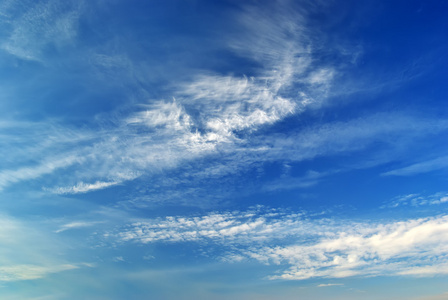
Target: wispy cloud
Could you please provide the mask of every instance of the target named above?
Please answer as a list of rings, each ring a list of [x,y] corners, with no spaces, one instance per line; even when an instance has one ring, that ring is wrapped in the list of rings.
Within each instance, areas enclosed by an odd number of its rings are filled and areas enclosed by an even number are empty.
[[[263,186],[263,190],[270,191],[285,190],[310,187],[315,185],[323,178],[332,174],[336,173],[336,171],[323,172],[319,172],[310,170],[304,176],[296,178],[292,177],[282,177],[282,178],[269,183]]]
[[[76,178],[59,177],[58,181],[68,181],[57,185],[66,187],[46,189],[60,193],[74,193],[85,192],[135,178],[143,174],[152,174],[164,169],[173,168],[187,161],[206,157],[218,150],[227,153],[238,151],[246,140],[239,135],[243,132],[251,133],[293,114],[301,112],[318,99],[305,93],[309,90],[328,90],[336,71],[328,66],[311,67],[313,63],[310,38],[306,38],[310,33],[305,29],[303,11],[290,11],[287,15],[283,14],[285,7],[280,1],[273,11],[254,7],[235,17],[239,26],[238,34],[225,35],[225,47],[244,59],[248,59],[247,52],[262,65],[249,76],[223,75],[215,72],[196,70],[189,81],[175,82],[175,88],[169,93],[165,93],[168,99],[174,96],[177,100],[151,100],[141,111],[123,116],[99,133],[88,143],[76,145],[72,152],[83,158],[85,162],[76,168]],[[76,21],[79,16],[79,7],[66,7],[50,0],[30,7],[22,16],[9,22],[13,32],[3,45],[3,49],[16,56],[26,59],[40,59],[45,45],[70,42],[76,35]],[[117,64],[124,68],[135,66],[131,57],[125,54],[102,55],[89,52],[96,63],[106,69]],[[31,175],[30,166],[23,169],[6,171],[30,174],[26,176],[15,176],[15,180],[4,180],[3,186],[53,173],[59,168],[39,168]],[[267,18],[259,24],[269,29],[268,34],[261,34],[259,26],[253,23],[261,14]],[[50,156],[67,156],[67,152],[55,146]],[[300,82],[299,91],[293,88],[293,82]],[[51,159],[43,156],[42,161]],[[324,92],[320,97],[326,97]]]
[[[346,165],[338,165],[336,169],[311,170],[302,176],[286,176],[264,183],[262,188],[267,191],[310,187],[317,184],[324,179],[341,172],[346,172],[355,168],[367,168],[399,159],[402,149],[411,142],[426,138],[428,134],[438,134],[444,132],[448,127],[446,120],[431,120],[398,113],[379,113],[359,118],[351,119],[344,122],[331,122],[292,130],[286,134],[254,134],[246,139],[240,138],[236,141],[219,144],[211,144],[219,153],[219,161],[214,160],[213,151],[202,154],[210,156],[208,161],[198,160],[197,165],[190,161],[192,167],[181,171],[188,172],[188,176],[181,176],[178,180],[183,183],[194,180],[217,178],[229,180],[232,175],[244,173],[249,169],[262,168],[265,162],[279,162],[295,163],[322,157],[327,157],[347,153],[363,153],[362,159],[358,159],[354,154],[352,161]],[[156,184],[170,186],[171,191],[176,184],[175,176],[165,182],[158,180]],[[157,198],[167,192],[148,197]],[[384,157],[376,158],[381,152],[385,153]],[[414,127],[413,131],[409,131],[410,122]],[[182,201],[183,196],[179,195],[178,201]],[[371,151],[372,147],[376,148],[375,152]],[[190,199],[190,192],[186,190],[188,194]],[[231,184],[237,185],[238,181]]]
[[[227,137],[235,131],[240,131],[246,129],[255,129],[261,125],[273,123],[292,113],[296,110],[296,104],[294,100],[282,97],[268,86],[264,82],[267,80],[261,80],[254,78],[235,78],[215,75],[213,76],[202,76],[195,81],[188,85],[180,92],[183,96],[182,101],[186,107],[199,113],[199,118],[197,118],[199,128]]]
[[[21,59],[40,61],[44,62],[46,53],[44,48],[51,46],[56,48],[63,47],[68,44],[72,43],[77,34],[77,21],[79,17],[79,6],[66,3],[62,4],[56,1],[49,1],[38,2],[28,1],[24,3],[19,3],[15,1],[2,2],[2,14],[0,20],[5,29],[8,29],[9,35],[0,45],[3,50]],[[23,10],[23,6],[28,9]]]
[[[277,237],[286,236],[299,231],[303,234],[306,230],[307,224],[301,220],[301,214],[293,214],[287,215],[283,212],[274,209],[260,215],[258,210],[262,207],[247,212],[219,213],[213,213],[209,215],[189,218],[181,217],[168,217],[164,220],[157,219],[150,221],[144,221],[132,224],[129,229],[118,234],[119,239],[124,242],[127,241],[135,241],[143,243],[148,243],[160,241],[165,242],[198,241],[211,241],[235,243],[252,243],[256,241],[268,240]],[[291,226],[284,226],[287,224]]]
[[[67,230],[82,228],[91,227],[98,224],[98,223],[102,223],[99,221],[93,221],[89,222],[85,221],[74,221],[76,222],[71,222],[63,225],[57,230],[54,232],[58,233],[63,232]]]
[[[53,172],[58,169],[70,166],[77,162],[81,162],[83,159],[73,156],[69,157],[53,160],[44,162],[36,166],[30,167],[25,167],[14,170],[4,170],[0,172],[0,190],[5,187],[13,183],[20,182],[20,181],[34,179],[46,174],[49,174]]]
[[[448,156],[438,157],[438,158],[413,164],[409,166],[389,171],[382,174],[384,176],[410,176],[423,173],[427,173],[432,171],[436,171],[442,169],[446,169],[448,166]]]
[[[252,258],[266,263],[283,264],[281,263],[291,264],[290,268],[281,275],[271,276],[271,279],[299,280],[316,277],[322,277],[337,278],[353,276],[402,275],[410,275],[431,276],[437,274],[446,274],[446,269],[440,266],[448,263],[442,253],[446,253],[446,242],[448,237],[447,216],[433,218],[419,219],[380,225],[359,224],[355,230],[344,228],[331,238],[324,238],[315,243],[307,245],[295,245],[284,247],[267,247],[255,250],[248,250],[247,255]]]
[[[335,283],[329,283],[327,284],[320,284],[316,286],[319,287],[323,287],[338,286],[342,286],[345,284]]]
[[[448,193],[444,192],[441,192],[430,195],[415,194],[401,195],[403,196],[394,197],[391,201],[384,205],[380,208],[393,208],[401,206],[409,206],[407,205],[413,206],[434,205],[448,203]]]
[[[294,214],[279,210],[263,210],[262,206],[252,211],[212,214],[200,217],[168,217],[164,220],[158,219],[138,222],[114,236],[124,242],[154,243],[167,242],[173,243],[190,242],[219,244],[223,249],[223,261],[238,262],[252,259],[262,263],[290,267],[283,274],[271,276],[270,279],[299,280],[316,277],[327,278],[339,278],[352,276],[407,275],[430,276],[437,274],[445,274],[448,261],[444,255],[447,251],[448,233],[448,216],[443,216],[390,222],[386,224],[358,222],[315,218],[311,219],[305,214]]]
[[[273,135],[260,138],[260,145],[270,145],[270,155],[275,155],[288,157],[292,160],[302,160],[309,159],[319,156],[336,154],[342,152],[351,152],[363,150],[374,143],[380,142],[384,144],[392,147],[396,144],[402,145],[409,142],[410,138],[426,137],[430,133],[439,133],[448,129],[448,121],[443,119],[439,120],[435,120],[415,117],[408,115],[396,113],[379,113],[349,120],[346,122],[338,122],[323,124],[306,128],[294,133]],[[409,131],[409,124],[412,124],[413,130]]]
[[[30,280],[42,278],[51,274],[79,268],[92,266],[84,263],[71,263],[59,254],[67,249],[67,245],[50,234],[42,224],[38,222],[27,222],[12,218],[6,215],[2,215],[0,219],[0,281],[11,281]]]
[[[268,127],[294,115],[298,116],[311,108],[318,108],[323,99],[331,96],[332,88],[339,71],[337,64],[326,64],[318,59],[316,52],[321,48],[319,32],[307,25],[307,9],[289,6],[280,1],[268,9],[246,5],[233,17],[238,30],[223,35],[224,49],[244,60],[256,62],[257,67],[249,68],[248,75],[223,74],[207,70],[194,70],[188,80],[173,78],[170,87],[164,90],[162,99],[146,101],[130,111],[97,117],[98,122],[106,124],[95,130],[78,130],[67,128],[68,135],[64,137],[64,126],[48,126],[43,129],[28,123],[27,134],[13,144],[7,142],[16,138],[6,132],[5,160],[11,166],[0,171],[0,188],[24,181],[46,177],[44,191],[60,194],[76,194],[102,189],[144,176],[152,176],[190,164],[200,167],[188,171],[191,178],[217,177],[237,173],[268,161],[301,161],[327,156],[366,150],[371,146],[380,144],[389,149],[409,144],[412,139],[426,136],[430,133],[440,133],[448,128],[447,122],[441,119],[431,120],[397,113],[393,114],[381,113],[354,118],[350,120],[290,128],[282,133],[258,134]],[[100,73],[116,65],[124,69],[131,69],[138,65],[137,60],[126,53],[99,54],[90,48],[89,52]],[[318,182],[318,178],[304,178],[268,185],[266,189],[292,188],[296,186],[310,186]],[[78,11],[74,8],[61,7],[50,1],[30,9],[29,14],[37,14],[33,9],[44,11],[43,16],[52,15],[54,10]],[[27,28],[41,19],[34,15],[27,24],[15,20],[11,26]],[[72,32],[77,20],[66,17],[70,21],[64,30]],[[54,43],[52,34],[45,43]],[[39,33],[25,31],[35,38]],[[66,35],[54,33],[54,38]],[[22,40],[34,40],[26,35]],[[320,174],[327,174],[329,170],[321,170]],[[11,38],[5,42],[13,45]],[[22,159],[32,156],[32,161]]]
[[[57,194],[71,194],[86,193],[91,191],[103,189],[112,186],[119,184],[116,182],[102,182],[98,181],[90,184],[88,183],[81,182],[74,186],[68,187],[61,187],[50,189],[45,189]]]
[[[9,281],[32,280],[42,278],[49,274],[56,273],[68,270],[77,269],[78,266],[68,264],[66,265],[47,266],[33,265],[22,265],[4,266],[0,267],[0,281]]]

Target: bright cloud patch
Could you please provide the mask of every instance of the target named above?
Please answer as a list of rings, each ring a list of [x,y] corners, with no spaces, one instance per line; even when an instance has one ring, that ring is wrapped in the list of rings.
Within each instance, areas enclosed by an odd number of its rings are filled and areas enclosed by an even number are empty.
[[[100,182],[99,181],[90,184],[82,182],[77,184],[77,185],[70,187],[58,187],[60,188],[51,189],[51,191],[57,194],[71,194],[84,193],[96,190],[102,189],[118,184],[117,182]]]

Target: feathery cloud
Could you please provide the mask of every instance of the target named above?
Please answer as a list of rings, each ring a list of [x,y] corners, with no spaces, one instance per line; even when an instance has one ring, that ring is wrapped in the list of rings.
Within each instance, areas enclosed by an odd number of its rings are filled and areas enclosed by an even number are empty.
[[[389,171],[382,174],[384,176],[410,176],[423,173],[427,173],[432,171],[436,171],[442,169],[446,169],[448,166],[448,156],[438,157],[438,158],[413,164],[409,166]]]
[[[403,195],[394,198],[389,202],[380,207],[383,208],[393,208],[401,206],[409,206],[407,205],[413,206],[434,205],[448,203],[448,193],[444,192],[440,192],[430,195],[413,194]]]
[[[446,273],[445,265],[448,265],[447,249],[448,235],[448,216],[441,216],[384,223],[363,223],[321,218],[311,218],[305,214],[296,214],[278,210],[264,210],[263,206],[246,212],[216,213],[200,217],[168,217],[164,220],[159,219],[137,222],[114,236],[123,242],[156,243],[175,243],[190,242],[218,244],[223,248],[222,260],[235,263],[247,260],[254,260],[262,263],[289,267],[279,275],[273,275],[270,279],[301,280],[315,277],[322,278],[340,278],[352,276],[408,275],[429,276]]]
[[[22,265],[4,266],[0,267],[0,281],[9,281],[32,280],[42,278],[50,274],[79,268],[78,266],[67,264],[65,265],[46,266],[34,265]]]
[[[73,42],[77,34],[77,23],[79,16],[79,5],[72,5],[50,0],[37,3],[32,1],[27,1],[19,6],[13,1],[3,3],[1,8],[3,13],[0,20],[5,29],[6,27],[10,34],[0,45],[1,49],[21,59],[45,62],[46,48],[50,46],[57,48],[63,47]],[[28,7],[23,11],[17,10],[17,7]]]

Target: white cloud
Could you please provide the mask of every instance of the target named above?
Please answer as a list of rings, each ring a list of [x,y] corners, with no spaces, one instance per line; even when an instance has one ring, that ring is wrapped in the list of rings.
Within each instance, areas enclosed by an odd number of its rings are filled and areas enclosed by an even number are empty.
[[[418,137],[448,129],[448,122],[445,120],[427,120],[397,113],[377,113],[379,114],[370,115],[345,122],[334,122],[307,128],[294,134],[288,134],[288,136],[280,135],[263,137],[260,143],[267,145],[273,145],[272,150],[273,153],[277,148],[279,153],[284,153],[285,156],[292,156],[292,160],[300,160],[312,158],[316,156],[326,155],[341,152],[362,150],[374,142],[381,142],[392,145],[400,138],[407,139],[411,137]],[[409,129],[409,123],[414,127],[411,133]]]
[[[320,284],[316,286],[319,287],[323,287],[338,286],[342,286],[345,284],[333,283],[329,283],[327,284]]]
[[[10,34],[0,45],[3,50],[19,58],[27,60],[44,61],[45,59],[44,50],[46,46],[51,45],[57,48],[71,43],[77,34],[77,21],[79,17],[79,6],[64,5],[56,1],[49,0],[38,3],[31,1],[25,4],[14,1],[4,2],[1,7],[3,14],[1,20],[2,25],[9,30]],[[25,7],[25,11],[20,11]]]
[[[58,169],[67,167],[83,160],[75,156],[68,156],[70,157],[56,159],[54,160],[44,162],[36,166],[30,167],[25,167],[14,170],[6,170],[0,171],[0,190],[9,185],[20,181],[34,179],[46,174],[49,174],[53,172]]]
[[[224,75],[197,70],[188,82],[176,83],[176,88],[169,97],[176,96],[177,101],[152,101],[141,111],[123,117],[108,128],[95,133],[91,131],[92,139],[74,146],[71,152],[84,159],[84,163],[74,170],[74,176],[59,176],[57,181],[64,182],[61,187],[46,189],[59,193],[78,193],[103,188],[135,178],[143,174],[154,174],[166,169],[174,168],[183,162],[205,157],[220,150],[229,153],[241,150],[240,145],[247,142],[235,133],[242,131],[251,132],[305,109],[313,100],[301,90],[298,97],[296,91],[289,91],[293,82],[297,79],[310,87],[330,85],[334,71],[326,67],[312,74],[308,70],[313,62],[309,47],[309,41],[303,38],[308,34],[303,28],[301,12],[289,12],[287,20],[280,11],[274,14],[254,8],[237,17],[240,29],[235,36],[226,36],[227,48],[244,57],[247,50],[263,64],[251,77]],[[12,34],[4,43],[2,48],[17,56],[26,59],[39,59],[43,47],[48,44],[67,43],[75,37],[79,7],[61,6],[53,1],[47,1],[30,7],[23,15],[11,22]],[[59,168],[52,167],[46,162],[43,167],[38,167],[33,170],[29,167],[7,171],[16,180],[3,179],[2,187],[22,180],[33,179],[56,172]],[[117,53],[112,56],[102,55],[93,55],[93,60],[106,69],[115,64],[130,66],[136,65],[128,55]],[[67,156],[67,150],[56,143],[48,153],[51,157]],[[258,24],[269,30],[261,35],[259,26],[255,26],[251,20],[258,20],[262,14],[266,19]],[[49,157],[39,157],[41,161],[49,161]],[[291,40],[289,33],[296,37]],[[307,57],[299,55],[305,53]]]
[[[193,82],[185,86],[179,93],[182,97],[182,102],[189,108],[199,113],[199,126],[206,130],[225,137],[232,135],[232,132],[247,129],[255,129],[260,125],[273,123],[292,113],[296,110],[296,105],[292,99],[288,99],[281,96],[264,83],[267,80],[262,80],[254,78],[237,78],[217,75],[209,76],[203,75]]]
[[[411,194],[395,197],[388,203],[380,207],[383,208],[393,208],[401,206],[405,206],[409,205],[412,206],[435,205],[439,204],[448,203],[448,193],[444,192],[439,192],[431,195]]]
[[[114,257],[113,260],[115,262],[125,262],[125,259],[121,256],[117,256],[119,257]]]
[[[55,239],[53,234],[44,227],[42,223],[27,221],[21,221],[6,215],[1,215],[0,222],[0,281],[9,281],[30,280],[42,278],[54,273],[62,272],[68,270],[91,266],[91,265],[83,263],[71,263],[62,258],[60,254],[66,250],[67,246],[59,239]]]
[[[2,266],[0,268],[0,281],[9,281],[32,280],[42,278],[50,274],[79,268],[78,266],[67,264],[65,265],[46,266],[36,265],[24,265]]]
[[[63,225],[57,230],[54,232],[58,233],[63,232],[67,230],[81,228],[90,227],[102,222],[96,221],[92,222],[80,221],[74,221],[76,222],[71,222]]]
[[[97,181],[94,183],[89,184],[87,183],[81,182],[74,186],[68,187],[61,187],[50,189],[45,189],[57,194],[71,194],[86,193],[91,191],[103,189],[108,187],[113,186],[118,184],[118,182],[103,182]]]
[[[282,275],[271,276],[271,279],[299,280],[316,277],[336,278],[353,276],[398,275],[414,275],[429,276],[446,273],[446,269],[437,267],[448,263],[447,251],[448,233],[448,216],[442,216],[433,218],[419,219],[374,226],[368,225],[356,226],[354,230],[347,228],[340,232],[335,233],[334,237],[323,238],[314,243],[306,245],[295,245],[284,247],[267,247],[246,252],[246,256],[267,263],[281,264],[285,263],[290,265],[289,269],[284,271]]]
[[[148,243],[160,241],[165,242],[196,241],[211,241],[235,243],[251,243],[257,241],[267,240],[276,237],[282,237],[299,232],[304,233],[308,228],[307,224],[302,220],[301,214],[294,214],[286,215],[284,211],[272,210],[268,211],[259,215],[258,208],[245,212],[219,213],[213,213],[208,215],[188,218],[182,217],[168,217],[165,219],[160,219],[138,222],[131,225],[129,229],[118,234],[118,237],[123,241],[136,241],[144,243]]]
[[[290,9],[281,1],[267,10],[243,5],[242,13],[234,18],[239,30],[223,36],[227,49],[233,51],[237,56],[256,61],[259,67],[251,71],[251,76],[235,76],[195,70],[189,81],[175,82],[171,94],[167,94],[166,99],[175,96],[175,100],[151,100],[145,105],[139,105],[140,111],[122,115],[117,114],[115,120],[110,120],[111,116],[103,116],[106,126],[96,130],[67,130],[68,134],[64,138],[64,128],[53,126],[34,128],[32,123],[25,136],[16,144],[8,142],[17,136],[6,132],[8,148],[3,152],[11,167],[0,171],[0,187],[4,188],[18,182],[53,175],[53,180],[45,180],[46,191],[62,194],[84,193],[119,184],[146,175],[154,175],[190,163],[198,162],[201,166],[200,170],[190,170],[191,177],[202,177],[234,174],[263,162],[276,160],[301,161],[317,157],[365,149],[377,141],[392,145],[398,140],[404,143],[410,138],[424,136],[430,132],[439,132],[447,128],[445,120],[427,120],[396,114],[380,114],[347,121],[304,128],[285,134],[272,134],[257,137],[257,131],[293,115],[297,115],[330,95],[331,88],[338,73],[337,66],[322,65],[314,59],[314,51],[319,48],[319,33],[306,26],[306,9]],[[96,64],[107,69],[116,64],[125,69],[139,64],[125,53],[116,53],[109,55],[92,55]],[[290,182],[290,186],[308,186],[317,183],[316,179],[297,182]],[[42,9],[52,16],[57,5],[53,2],[46,2],[51,8],[33,8],[29,11]],[[53,157],[79,157],[74,161],[58,164]],[[225,163],[215,163],[216,156],[224,157]],[[67,30],[73,30],[74,20],[71,26],[61,26]],[[72,166],[69,174],[61,169]],[[24,161],[23,157],[33,157],[33,161]]]
[[[160,128],[164,129],[168,131],[182,131],[189,130],[191,125],[190,116],[186,114],[183,108],[179,105],[178,105],[175,100],[171,102],[165,102],[161,101],[154,103],[150,105],[146,105],[147,109],[146,111],[140,112],[133,115],[133,116],[126,120],[126,123],[131,125],[134,124],[144,125],[153,128]]]
[[[448,166],[448,156],[444,156],[438,158],[418,163],[402,168],[389,171],[382,174],[384,176],[409,176],[418,174],[425,173],[442,169],[446,169]]]
[[[429,276],[446,273],[448,262],[448,216],[442,216],[391,222],[383,224],[363,222],[341,221],[319,218],[310,219],[306,214],[295,214],[279,210],[269,210],[260,207],[246,212],[216,213],[200,217],[174,217],[136,222],[120,233],[113,235],[123,242],[156,243],[165,242],[174,243],[191,242],[219,244],[224,252],[222,260],[235,263],[247,260],[255,260],[264,263],[289,267],[279,275],[271,276],[270,279],[301,280],[315,277],[328,278],[339,278],[353,276],[406,275]]]

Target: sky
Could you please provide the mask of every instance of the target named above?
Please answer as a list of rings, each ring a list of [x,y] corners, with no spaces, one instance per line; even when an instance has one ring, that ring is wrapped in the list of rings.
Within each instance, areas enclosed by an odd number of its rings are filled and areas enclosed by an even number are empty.
[[[392,0],[335,1],[287,0],[107,0],[1,0],[0,5],[0,297],[7,300],[112,299],[323,300],[330,299],[448,300],[448,84],[448,1]]]

